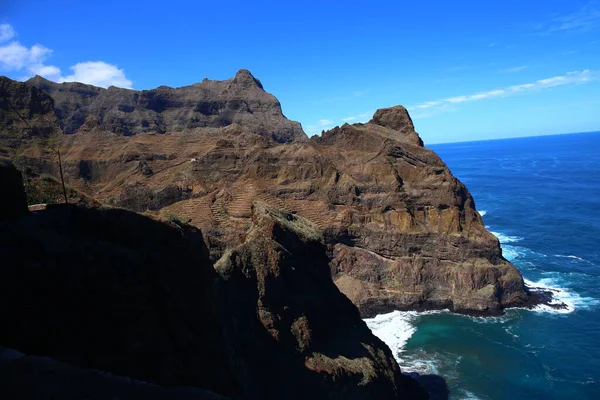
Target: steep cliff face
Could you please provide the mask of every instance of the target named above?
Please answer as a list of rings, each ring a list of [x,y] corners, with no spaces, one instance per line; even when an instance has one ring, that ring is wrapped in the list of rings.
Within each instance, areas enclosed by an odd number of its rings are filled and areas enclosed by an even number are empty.
[[[253,208],[253,224],[243,244],[227,252],[216,264],[216,269],[223,279],[219,286],[220,304],[226,316],[224,329],[229,344],[239,350],[233,363],[238,375],[246,377],[247,394],[253,398],[307,399],[426,398],[425,394],[413,380],[401,374],[388,348],[372,334],[360,317],[357,308],[334,286],[328,271],[328,259],[319,229],[307,220],[299,216],[259,204]]]
[[[255,208],[254,223],[243,245],[227,252],[214,269],[200,231],[184,224],[165,224],[126,210],[59,205],[28,215],[21,207],[0,210],[0,243],[2,287],[0,294],[0,319],[7,322],[0,333],[0,371],[9,371],[0,375],[0,394],[15,398],[45,398],[56,397],[125,398],[222,398],[214,393],[241,399],[426,399],[427,395],[412,379],[402,375],[389,349],[368,330],[354,305],[334,286],[328,271],[325,250],[319,230],[303,218],[262,207]],[[22,200],[24,192],[11,165],[0,164],[0,182],[9,182],[14,190],[6,194]],[[6,352],[4,346],[28,355],[49,357],[60,362]],[[183,386],[197,389],[163,389]]]
[[[82,113],[95,121],[104,121],[105,110],[117,110],[110,121],[121,121],[121,115],[141,116],[152,110],[170,121],[159,134],[135,119],[125,119],[133,124],[128,136],[116,134],[112,122],[78,126],[73,133],[62,137],[61,150],[68,185],[103,203],[117,205],[159,217],[176,216],[205,231],[213,261],[220,258],[226,249],[240,245],[251,228],[252,204],[257,201],[304,216],[323,231],[328,247],[331,273],[337,286],[357,305],[364,316],[395,309],[447,307],[456,311],[496,313],[505,307],[523,304],[529,297],[519,271],[503,258],[497,239],[486,231],[469,192],[451,173],[437,155],[424,147],[405,108],[400,106],[378,110],[369,123],[340,126],[307,141],[302,134],[282,135],[281,126],[298,126],[284,119],[277,104],[275,114],[269,114],[275,101],[247,71],[240,71],[234,79],[218,82],[209,81],[179,89],[159,88],[149,93],[169,93],[165,108],[158,112],[139,100],[148,94],[120,89],[87,88],[84,95],[70,93],[81,84],[51,84],[36,78],[27,84],[40,87],[56,98],[55,106],[65,127],[71,123],[70,114]],[[208,116],[195,109],[208,102],[226,102],[254,97],[264,99],[251,108],[260,110],[259,104],[269,104],[264,112],[250,114],[238,108],[228,124],[220,123],[217,114]],[[40,158],[32,149],[25,149],[17,160],[21,168],[35,174],[57,174],[56,164]],[[138,96],[131,112],[117,111],[122,98],[111,93]],[[196,121],[194,114],[200,112],[203,122],[190,129],[181,128],[182,121]]]
[[[241,69],[232,80],[216,81],[205,80],[201,83],[179,88],[172,88],[164,86],[151,90],[137,91],[112,87],[105,89],[74,82],[57,84],[37,76],[27,81],[28,85],[41,89],[54,98],[56,111],[66,135],[82,131],[93,131],[97,128],[120,135],[129,136],[146,132],[163,133],[210,127],[216,128],[238,123],[254,133],[267,136],[278,142],[287,142],[307,139],[298,123],[286,119],[276,98],[264,91],[262,84],[249,71]]]

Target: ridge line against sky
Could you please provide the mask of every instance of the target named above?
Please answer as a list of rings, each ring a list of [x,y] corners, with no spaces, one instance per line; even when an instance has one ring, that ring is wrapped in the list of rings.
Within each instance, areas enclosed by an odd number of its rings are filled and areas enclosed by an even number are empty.
[[[599,130],[600,126],[600,0],[508,2],[463,0],[452,4],[439,0],[426,4],[392,1],[376,1],[371,5],[349,0],[343,9],[328,3],[308,1],[299,6],[262,1],[251,4],[233,0],[226,26],[209,16],[223,13],[218,4],[201,4],[176,0],[170,7],[161,7],[161,3],[151,0],[142,8],[130,6],[133,14],[109,12],[123,2],[105,0],[102,5],[64,0],[36,4],[5,3],[0,6],[0,73],[22,81],[36,74],[57,82],[78,81],[98,86],[148,89],[164,85],[178,87],[208,79],[230,79],[239,68],[247,68],[280,100],[286,117],[300,121],[309,136],[347,122],[367,122],[376,109],[402,104],[408,108],[425,143],[436,143]],[[164,30],[146,29],[159,21]],[[199,23],[197,16],[207,15]],[[108,20],[112,30],[105,29]]]

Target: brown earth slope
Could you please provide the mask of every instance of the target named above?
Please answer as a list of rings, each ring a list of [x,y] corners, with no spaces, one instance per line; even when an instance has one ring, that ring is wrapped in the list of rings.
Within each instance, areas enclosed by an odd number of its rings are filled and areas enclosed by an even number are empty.
[[[283,118],[278,102],[273,114],[273,99],[247,71],[242,70],[232,80],[216,82],[209,81],[179,89],[162,88],[143,92],[124,90],[123,96],[113,96],[117,89],[100,89],[86,86],[86,95],[70,94],[79,84],[55,84],[35,78],[26,84],[40,88],[56,98],[56,111],[62,124],[71,134],[63,135],[61,146],[68,183],[74,188],[106,204],[113,204],[164,218],[179,218],[201,228],[205,232],[213,259],[219,258],[226,249],[240,245],[251,226],[251,207],[256,200],[303,216],[324,232],[332,275],[337,286],[357,305],[364,316],[396,309],[449,308],[456,311],[490,313],[526,302],[529,296],[517,269],[502,257],[498,240],[485,229],[469,192],[452,174],[436,154],[424,147],[406,110],[400,106],[378,110],[368,124],[343,125],[307,141],[303,133],[282,134],[282,126],[299,127]],[[41,158],[32,150],[25,149],[16,159],[19,166],[30,173],[57,176],[56,163]],[[141,99],[149,92],[158,93],[169,93],[169,106],[157,114],[173,123],[144,125],[149,108]],[[249,105],[250,113],[243,109],[218,106],[211,115],[195,119],[196,108],[213,98],[215,104],[229,104],[227,97]],[[108,96],[111,113],[93,105],[99,96]],[[82,121],[81,113],[85,114],[84,123],[76,129],[73,120]],[[248,117],[257,113],[261,123]],[[187,119],[203,123],[184,124]]]

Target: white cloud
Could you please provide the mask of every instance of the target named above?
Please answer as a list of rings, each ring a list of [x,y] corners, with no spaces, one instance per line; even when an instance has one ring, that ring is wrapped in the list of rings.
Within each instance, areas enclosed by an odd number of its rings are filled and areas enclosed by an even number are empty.
[[[116,66],[102,61],[81,62],[69,67],[74,73],[64,77],[59,67],[46,64],[46,60],[52,55],[52,50],[40,44],[36,44],[31,47],[27,47],[15,40],[0,46],[0,70],[29,74],[24,79],[34,75],[39,75],[56,82],[75,81],[103,87],[114,86],[126,88],[132,88],[132,81],[126,78],[124,71]],[[3,23],[0,27],[0,43],[11,40],[16,34],[12,26]]]
[[[93,62],[84,62],[78,63],[69,68],[73,71],[73,74],[65,77],[60,78],[60,82],[81,82],[103,87],[114,86],[125,88],[131,88],[133,83],[131,80],[127,79],[123,70],[119,69],[115,66],[101,61],[97,61]]]
[[[335,126],[335,124],[332,120],[326,119],[321,119],[316,122],[316,123],[312,125],[308,125],[306,128],[306,133],[310,136],[318,134],[325,130],[329,130]]]
[[[519,72],[526,69],[528,67],[523,65],[522,66],[518,66],[510,68],[502,69],[501,68],[500,72],[505,73],[514,73]]]
[[[36,64],[29,67],[29,71],[35,75],[39,75],[51,80],[57,81],[61,81],[61,72],[59,68],[55,66],[49,65],[40,64]]]
[[[530,92],[543,90],[554,87],[560,86],[586,83],[596,80],[598,76],[597,72],[587,70],[569,72],[564,75],[541,79],[531,83],[509,86],[501,89],[497,89],[473,94],[453,97],[435,101],[431,101],[409,107],[408,111],[420,111],[427,110],[427,113],[418,113],[413,116],[415,118],[423,118],[431,116],[436,111],[447,110],[449,106],[453,106],[462,103],[510,96]]]
[[[0,24],[0,42],[4,42],[9,40],[13,38],[16,34],[16,33],[10,24]]]
[[[356,117],[352,116],[350,117],[342,118],[342,121],[347,122],[348,122],[352,121],[356,119]]]
[[[20,70],[33,65],[38,65],[44,62],[44,61],[52,52],[51,50],[41,45],[37,44],[29,48],[22,45],[18,42],[14,41],[0,47],[0,65],[6,69],[11,70]]]
[[[555,17],[549,21],[537,25],[536,28],[543,35],[547,35],[555,33],[578,32],[584,32],[600,26],[600,4],[597,0],[593,0],[588,2],[578,10],[570,14]]]

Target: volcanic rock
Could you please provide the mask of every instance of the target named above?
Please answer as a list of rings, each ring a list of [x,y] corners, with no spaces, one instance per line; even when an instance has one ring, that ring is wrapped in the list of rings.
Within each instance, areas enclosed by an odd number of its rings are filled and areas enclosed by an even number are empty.
[[[236,123],[255,133],[267,136],[279,142],[287,142],[307,139],[299,123],[288,120],[283,116],[280,104],[275,97],[265,92],[261,83],[248,71],[242,69],[231,79],[223,81],[205,81],[190,86],[175,88],[164,86],[151,90],[137,91],[112,87],[105,89],[74,82],[58,84],[37,76],[27,81],[28,85],[42,90],[54,98],[56,112],[60,119],[65,134],[92,130],[97,127],[103,130],[126,136],[149,132],[161,133],[170,132],[178,132],[198,128],[211,127],[215,128],[227,126]]]
[[[395,107],[380,109],[376,111],[370,123],[375,124],[389,128],[398,132],[402,135],[403,139],[399,139],[423,147],[423,142],[416,132],[411,118],[406,109],[402,106],[395,106]]]
[[[303,216],[324,232],[333,281],[359,308],[363,317],[397,309],[447,308],[461,312],[496,314],[506,307],[526,304],[529,296],[519,271],[503,257],[498,240],[486,230],[471,195],[433,151],[424,148],[405,107],[398,106],[376,111],[370,123],[338,126],[307,141],[298,124],[285,120],[278,103],[249,72],[243,70],[228,81],[208,81],[178,89],[164,88],[139,92],[117,88],[101,89],[78,84],[55,84],[36,77],[26,85],[39,87],[55,97],[55,106],[68,135],[63,135],[60,147],[68,186],[104,203],[121,206],[162,218],[174,216],[202,229],[213,260],[219,259],[226,250],[241,245],[252,226],[252,205],[257,201]],[[34,174],[58,176],[56,165],[26,146],[16,159],[21,170]],[[150,113],[163,122],[144,125]],[[238,104],[232,114],[220,105]],[[119,106],[128,103],[127,111],[119,111]],[[153,100],[162,99],[159,108]],[[118,125],[124,130],[116,136]]]

